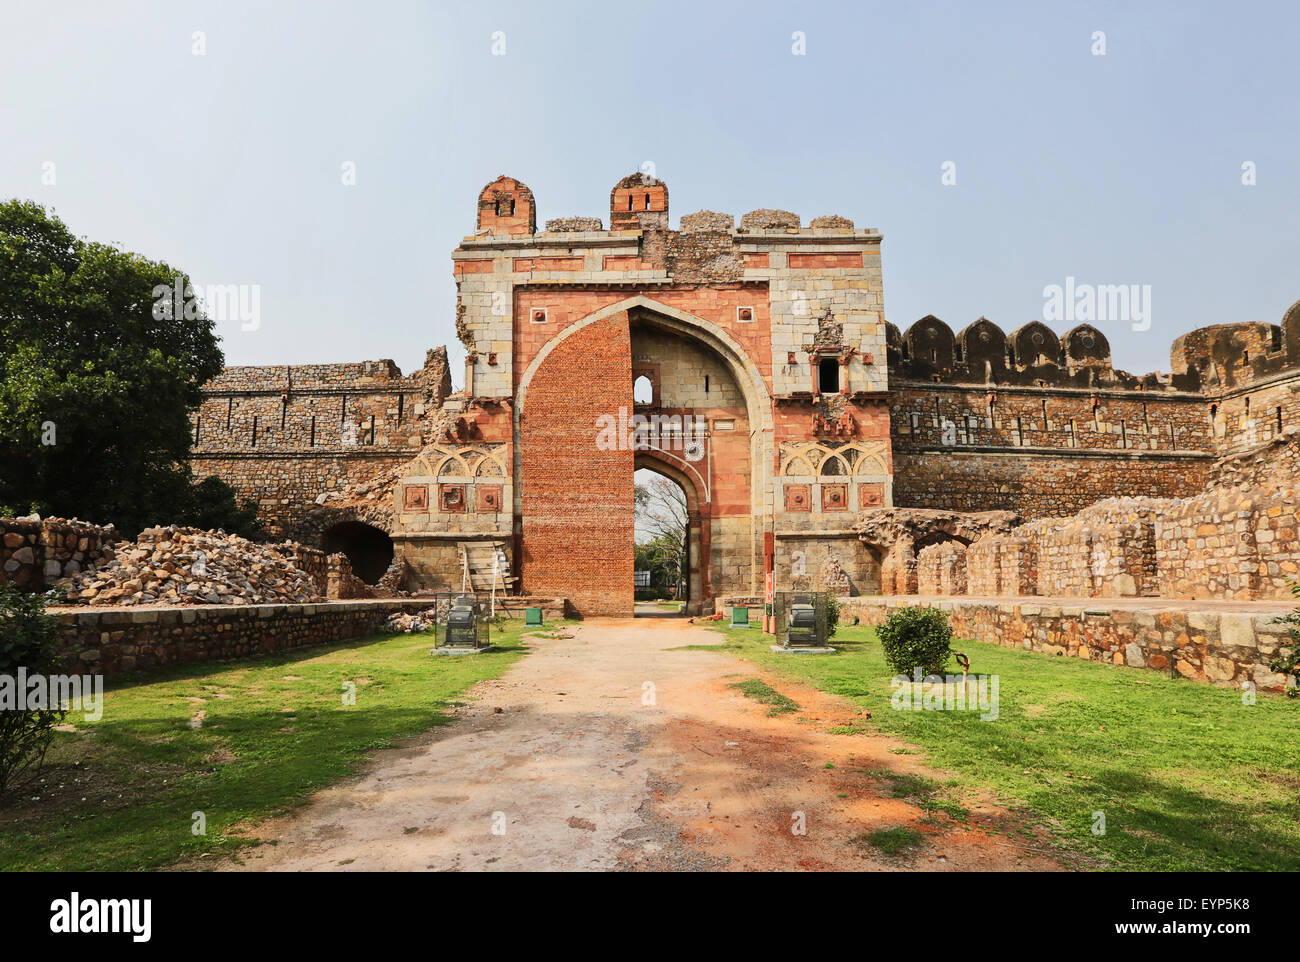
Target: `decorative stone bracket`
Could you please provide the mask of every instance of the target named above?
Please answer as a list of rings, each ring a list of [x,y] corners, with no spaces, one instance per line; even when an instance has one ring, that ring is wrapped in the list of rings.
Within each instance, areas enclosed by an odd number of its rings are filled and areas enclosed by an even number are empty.
[[[466,442],[482,438],[482,434],[476,419],[472,418],[458,417],[445,427],[439,440],[445,442]]]

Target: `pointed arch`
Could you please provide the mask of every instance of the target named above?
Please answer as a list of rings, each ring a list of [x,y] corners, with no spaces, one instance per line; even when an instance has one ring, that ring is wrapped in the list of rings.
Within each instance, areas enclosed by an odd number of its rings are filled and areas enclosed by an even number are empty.
[[[1065,335],[1065,355],[1068,364],[1076,365],[1110,363],[1111,355],[1110,344],[1100,330],[1089,324],[1079,324]]]
[[[937,373],[951,370],[953,365],[953,349],[955,340],[951,328],[944,322],[933,315],[927,315],[914,323],[903,336],[912,362]]]
[[[1050,364],[1059,365],[1061,354],[1060,342],[1055,333],[1040,321],[1032,321],[1013,332],[1010,339],[1015,362],[1018,367],[1025,368]]]
[[[1006,367],[1006,335],[998,325],[983,316],[962,330],[959,337],[967,367],[973,373],[977,375],[983,371],[987,362],[995,371]]]

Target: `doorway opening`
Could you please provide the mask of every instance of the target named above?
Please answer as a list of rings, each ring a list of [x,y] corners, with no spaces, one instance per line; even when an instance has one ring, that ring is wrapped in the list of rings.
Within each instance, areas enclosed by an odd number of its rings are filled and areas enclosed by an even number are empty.
[[[391,537],[380,529],[363,522],[349,521],[336,524],[322,532],[321,547],[327,554],[342,553],[348,557],[355,575],[371,586],[381,579],[393,561],[394,549]]]
[[[818,366],[818,393],[836,393],[840,391],[840,360],[834,356],[819,359]]]
[[[690,600],[691,540],[691,518],[686,492],[676,480],[650,467],[638,467],[634,474],[634,591],[636,616],[671,617],[683,614]]]

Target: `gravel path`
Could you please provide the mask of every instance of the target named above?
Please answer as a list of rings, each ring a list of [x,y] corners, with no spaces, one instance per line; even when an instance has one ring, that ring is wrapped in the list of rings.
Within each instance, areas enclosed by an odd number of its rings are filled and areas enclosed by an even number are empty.
[[[719,634],[678,619],[595,620],[561,630],[562,637],[531,637],[531,653],[494,681],[476,685],[454,723],[427,734],[408,747],[379,752],[361,776],[319,793],[300,813],[260,825],[257,836],[269,842],[222,866],[225,870],[992,870],[1061,868],[1050,855],[991,832],[1016,827],[1007,814],[991,805],[974,805],[970,825],[936,824],[911,803],[887,797],[886,784],[861,772],[876,769],[936,775],[890,750],[901,744],[888,738],[829,734],[827,728],[862,720],[857,707],[841,699],[770,677],[767,681],[803,706],[799,713],[767,717],[766,708],[729,687],[734,681],[763,676],[750,665],[724,653],[679,650],[686,645],[719,643]],[[865,832],[903,825],[925,833],[924,843],[906,858],[890,859],[850,841]]]

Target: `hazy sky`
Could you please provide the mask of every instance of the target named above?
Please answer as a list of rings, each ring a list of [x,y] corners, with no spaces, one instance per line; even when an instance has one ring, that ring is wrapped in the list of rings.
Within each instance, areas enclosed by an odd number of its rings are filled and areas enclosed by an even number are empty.
[[[810,217],[834,212],[884,232],[885,314],[902,328],[932,312],[957,329],[984,314],[1009,330],[1042,315],[1047,284],[1151,284],[1151,330],[1104,323],[1119,368],[1167,371],[1169,340],[1202,324],[1278,319],[1300,295],[1300,87],[1295,49],[1300,19],[1295,3],[733,3],[247,2],[0,2],[0,193],[50,204],[77,234],[122,245],[189,271],[199,283],[260,286],[261,327],[221,326],[228,363],[296,363],[391,358],[409,372],[431,345],[456,345],[449,253],[474,226],[476,193],[500,172],[525,180],[539,201],[538,220],[581,214],[605,219],[611,185],[649,160],[670,188],[673,219],[704,207],[734,214],[776,206]],[[342,184],[343,163],[355,163],[356,186]],[[1242,185],[1244,162],[1256,165],[1257,184]],[[956,164],[956,185],[940,182],[946,161]],[[1093,55],[1095,31],[1105,32],[1105,56]],[[803,32],[806,54],[793,54],[795,31]],[[496,31],[504,33],[505,55],[492,53]]]

